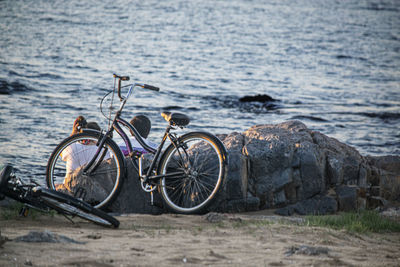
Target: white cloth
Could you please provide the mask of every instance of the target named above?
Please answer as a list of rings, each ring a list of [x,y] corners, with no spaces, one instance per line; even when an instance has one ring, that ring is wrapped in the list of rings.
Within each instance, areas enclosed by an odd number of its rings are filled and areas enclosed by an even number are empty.
[[[98,148],[96,145],[92,144],[85,145],[77,143],[75,143],[70,145],[63,151],[61,156],[63,161],[66,161],[66,169],[67,175],[75,170],[80,167],[85,165],[90,162],[91,158],[92,159],[96,152]],[[110,157],[109,153],[107,153],[103,160],[109,159]],[[101,151],[100,154],[101,156]]]

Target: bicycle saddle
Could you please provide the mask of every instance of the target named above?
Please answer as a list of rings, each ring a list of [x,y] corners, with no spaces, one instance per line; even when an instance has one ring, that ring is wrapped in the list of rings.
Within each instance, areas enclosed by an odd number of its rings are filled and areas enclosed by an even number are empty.
[[[163,112],[162,111],[161,116],[172,125],[174,126],[178,126],[182,127],[188,125],[190,121],[189,117],[184,114],[180,113]]]
[[[7,165],[1,170],[0,175],[0,190],[7,185],[7,183],[10,178],[10,174],[12,173],[13,169],[14,168],[10,165]]]

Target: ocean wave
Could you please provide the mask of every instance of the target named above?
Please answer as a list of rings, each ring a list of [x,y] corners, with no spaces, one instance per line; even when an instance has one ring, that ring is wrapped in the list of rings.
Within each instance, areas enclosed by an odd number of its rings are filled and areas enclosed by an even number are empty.
[[[64,77],[58,74],[46,73],[39,73],[33,74],[23,73],[19,73],[15,71],[11,70],[7,73],[11,76],[15,76],[27,78],[38,78],[43,79],[41,78],[46,78],[54,80],[61,79]]]
[[[346,55],[340,54],[335,56],[337,57],[335,58],[340,59],[353,59],[363,61],[368,61],[367,58],[361,57],[357,57]]]
[[[334,112],[329,114],[332,114],[348,116],[361,116],[371,118],[375,118],[380,119],[384,121],[399,120],[400,118],[400,113],[394,112]]]
[[[23,92],[32,91],[33,89],[20,82],[17,81],[9,82],[5,80],[0,79],[0,94],[10,94],[14,92]]]
[[[161,110],[166,111],[174,111],[178,110],[183,111],[195,111],[199,110],[198,108],[194,107],[185,107],[173,105],[169,106],[166,106],[161,109]]]
[[[400,113],[386,112],[375,113],[369,112],[361,112],[356,114],[372,118],[378,118],[384,120],[396,120],[400,119]]]
[[[319,122],[327,122],[329,121],[320,117],[318,117],[307,115],[297,115],[292,117],[291,116],[291,120],[309,120]]]

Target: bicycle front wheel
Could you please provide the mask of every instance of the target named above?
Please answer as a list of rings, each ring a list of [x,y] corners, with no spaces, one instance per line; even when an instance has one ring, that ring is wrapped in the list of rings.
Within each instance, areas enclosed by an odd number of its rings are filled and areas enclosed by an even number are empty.
[[[158,174],[165,176],[161,180],[161,193],[166,204],[173,211],[186,214],[201,213],[210,205],[224,182],[227,171],[227,156],[225,148],[218,138],[211,134],[204,132],[193,132],[184,135],[177,140],[176,144],[171,144],[165,151],[160,161]]]
[[[83,200],[96,208],[105,208],[115,200],[119,193],[125,176],[124,169],[124,159],[118,146],[112,139],[107,138],[103,146],[99,148],[100,132],[94,131],[87,131],[68,137],[57,146],[49,159],[46,172],[46,181],[49,188],[58,191],[65,193]]]
[[[60,213],[71,216],[76,216],[103,226],[114,227],[119,227],[119,221],[113,217],[102,211],[93,207],[86,203],[63,193],[51,190],[40,188],[40,198],[44,203],[46,205]]]

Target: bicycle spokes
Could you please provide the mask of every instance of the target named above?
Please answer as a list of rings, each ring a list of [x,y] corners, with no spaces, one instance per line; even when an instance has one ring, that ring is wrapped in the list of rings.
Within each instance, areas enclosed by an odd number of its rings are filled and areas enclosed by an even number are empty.
[[[203,133],[199,133],[192,136],[188,135],[188,138],[181,140],[180,146],[175,146],[166,151],[168,156],[163,163],[162,173],[166,175],[162,184],[163,185],[162,192],[167,202],[172,208],[181,212],[190,212],[198,209],[203,206],[213,198],[220,185],[222,178],[222,162],[218,148],[214,143],[203,136]],[[168,174],[181,172],[180,174],[171,177],[167,177]]]

